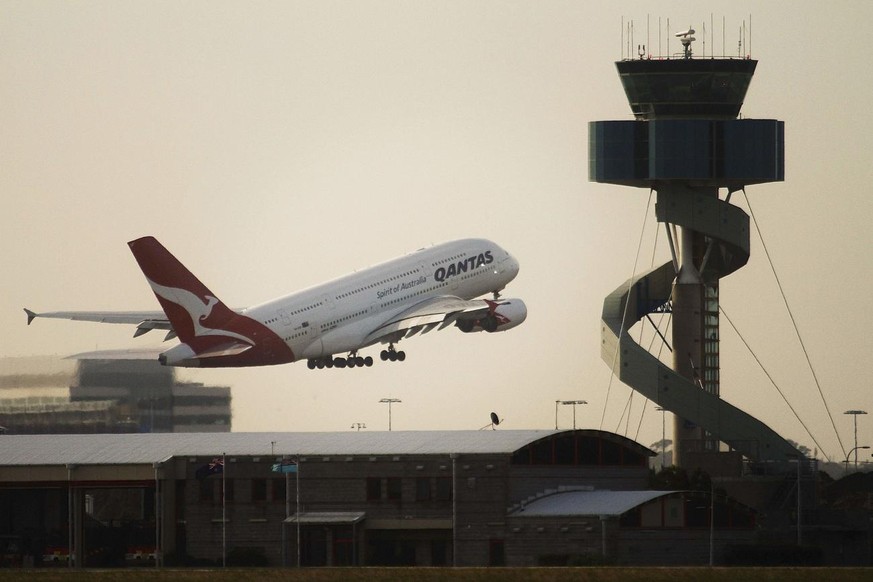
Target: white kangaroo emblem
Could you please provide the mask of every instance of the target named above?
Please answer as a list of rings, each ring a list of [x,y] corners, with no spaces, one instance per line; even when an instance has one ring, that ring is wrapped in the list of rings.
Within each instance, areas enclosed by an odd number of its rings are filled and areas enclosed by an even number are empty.
[[[220,301],[212,296],[206,296],[206,303],[193,293],[185,289],[162,286],[148,279],[149,283],[156,295],[183,308],[191,318],[195,336],[225,336],[237,339],[253,345],[255,343],[252,339],[230,331],[206,327],[202,324],[210,315],[214,307]]]

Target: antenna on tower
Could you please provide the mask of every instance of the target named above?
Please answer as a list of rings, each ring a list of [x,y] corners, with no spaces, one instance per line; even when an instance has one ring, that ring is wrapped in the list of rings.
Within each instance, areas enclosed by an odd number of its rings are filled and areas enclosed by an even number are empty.
[[[683,46],[685,59],[690,59],[692,55],[691,43],[696,39],[693,35],[696,31],[692,28],[689,27],[687,30],[675,33],[675,35],[680,41]]]

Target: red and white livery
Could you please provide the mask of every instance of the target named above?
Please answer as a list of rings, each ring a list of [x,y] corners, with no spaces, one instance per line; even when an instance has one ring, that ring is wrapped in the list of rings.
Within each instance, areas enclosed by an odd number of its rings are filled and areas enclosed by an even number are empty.
[[[382,361],[403,361],[406,354],[393,346],[403,338],[453,325],[465,332],[493,332],[507,330],[523,322],[528,312],[522,300],[499,298],[499,293],[518,274],[519,264],[507,251],[486,239],[465,239],[436,245],[317,286],[244,309],[230,309],[154,237],[144,237],[128,243],[131,250],[164,312],[36,312],[26,309],[29,324],[37,317],[131,324],[136,325],[135,337],[154,329],[168,330],[167,339],[178,337],[181,343],[161,353],[158,358],[163,365],[195,367],[233,367],[275,365],[306,359],[310,368],[371,366],[374,358],[358,356],[358,351],[378,343],[388,345],[380,353]],[[490,293],[494,299],[476,299]]]

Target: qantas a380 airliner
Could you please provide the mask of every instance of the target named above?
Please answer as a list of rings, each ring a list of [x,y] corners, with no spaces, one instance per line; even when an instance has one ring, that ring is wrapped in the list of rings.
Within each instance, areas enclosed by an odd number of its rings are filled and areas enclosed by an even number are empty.
[[[393,346],[403,338],[454,325],[464,332],[504,331],[523,323],[528,311],[520,299],[501,299],[499,293],[518,274],[519,262],[495,243],[482,239],[465,239],[436,245],[299,292],[244,309],[229,309],[154,237],[143,237],[128,244],[164,312],[34,312],[25,308],[29,323],[39,317],[137,325],[134,338],[154,329],[168,330],[166,339],[179,338],[180,343],[157,356],[162,365],[192,367],[236,367],[274,365],[307,359],[309,368],[372,366],[374,358],[359,356],[357,351],[377,343],[388,344],[381,352],[382,361],[403,361],[406,354]],[[475,299],[491,293],[492,298]]]

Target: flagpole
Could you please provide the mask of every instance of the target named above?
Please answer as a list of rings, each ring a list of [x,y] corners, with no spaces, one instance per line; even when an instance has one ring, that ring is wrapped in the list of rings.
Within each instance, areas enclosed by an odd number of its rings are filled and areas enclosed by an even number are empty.
[[[296,524],[296,540],[297,562],[297,568],[301,567],[301,563],[300,548],[301,544],[300,535],[300,515],[301,511],[300,502],[300,458],[298,453],[297,460],[296,483],[296,514],[295,518]]]
[[[286,521],[290,515],[290,474],[283,469],[285,481],[285,521],[283,521],[283,566],[287,567],[287,525]],[[284,463],[287,457],[283,457],[282,463]]]
[[[222,567],[226,568],[226,463],[225,465],[226,455],[223,451],[222,456]]]

